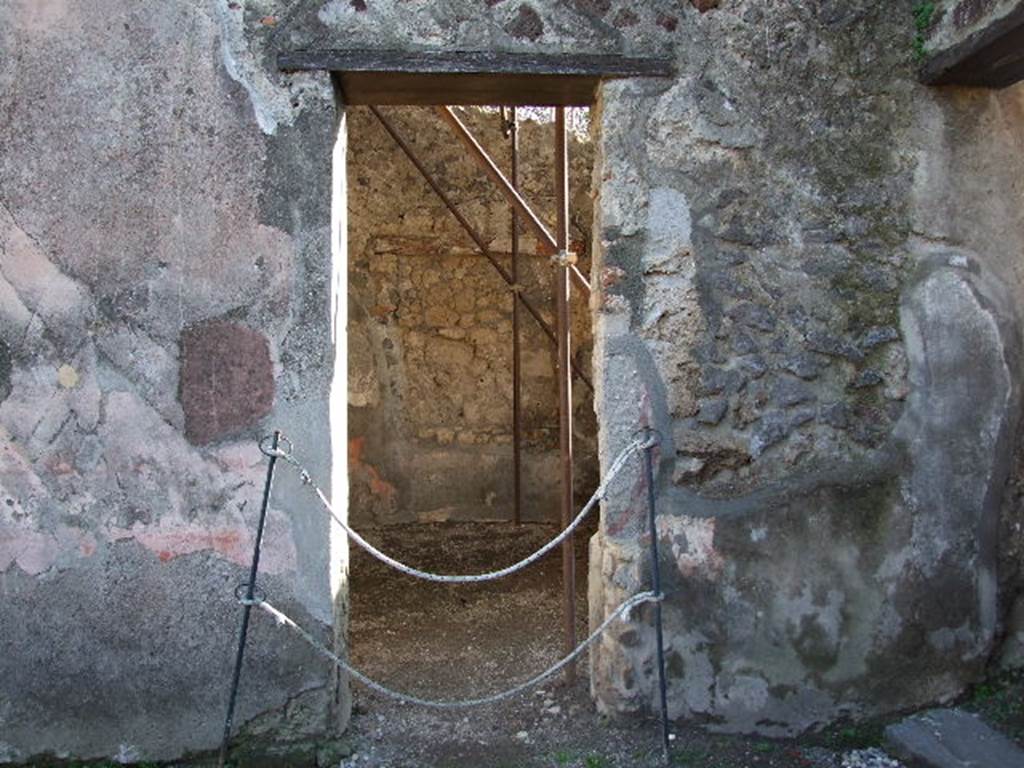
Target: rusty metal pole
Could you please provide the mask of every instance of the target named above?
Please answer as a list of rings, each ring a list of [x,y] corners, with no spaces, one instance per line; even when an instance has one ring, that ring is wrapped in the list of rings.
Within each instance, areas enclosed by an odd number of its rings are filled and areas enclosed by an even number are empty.
[[[570,255],[568,249],[568,161],[565,108],[556,106],[555,123],[556,199],[557,203],[556,305],[557,319],[556,327],[558,364],[561,482],[561,520],[563,529],[570,524],[574,512],[573,480],[572,402],[571,345],[569,302],[570,296]],[[566,654],[576,647],[575,575],[574,536],[569,536],[562,546],[564,605],[564,643]],[[576,664],[570,664],[566,669],[566,684],[574,684],[576,677]]]
[[[522,442],[521,387],[520,309],[518,295],[522,289],[519,283],[519,224],[517,210],[513,207],[511,213],[511,266],[510,271],[513,283],[512,322],[513,359],[512,364],[513,388],[513,522],[518,526],[522,521],[521,498],[521,448]],[[516,106],[510,108],[510,117],[508,126],[511,142],[511,183],[514,189],[518,190],[519,165],[519,143],[518,124]]]
[[[442,119],[449,124],[455,134],[463,143],[481,168],[492,180],[511,205],[523,216],[524,222],[535,234],[541,247],[555,253],[558,251],[557,238],[553,238],[539,218],[500,170],[484,149],[450,107],[440,105],[437,110]],[[590,292],[590,284],[575,265],[571,264],[568,268],[573,282],[587,296]]]
[[[398,132],[394,125],[383,115],[377,107],[369,106],[370,110],[442,202],[477,246],[482,255],[489,261],[508,286],[514,285],[511,275],[489,250],[483,238],[473,227],[418,158],[412,148]],[[553,345],[557,346],[555,332],[523,293],[518,292],[518,299],[535,320]],[[588,377],[573,362],[572,370],[592,393],[594,387]]]

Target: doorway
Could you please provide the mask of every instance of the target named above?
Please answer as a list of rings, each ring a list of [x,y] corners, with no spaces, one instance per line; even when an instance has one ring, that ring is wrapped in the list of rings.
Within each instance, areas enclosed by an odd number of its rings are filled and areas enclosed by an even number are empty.
[[[512,317],[519,294],[551,329],[557,327],[555,267],[549,254],[520,218],[514,248],[509,204],[434,111],[417,106],[378,109],[481,237],[490,256],[516,279],[511,287],[441,201],[369,107],[348,107],[348,205],[349,521],[384,551],[416,567],[443,573],[476,573],[520,560],[557,535],[561,525],[558,348],[527,310]],[[520,576],[480,585],[441,586],[406,578],[355,550],[350,563],[350,655],[355,666],[406,691],[435,699],[468,696],[499,688],[548,666],[563,654],[564,585],[557,551]],[[469,106],[454,113],[510,178],[513,130],[518,131],[518,188],[542,221],[557,221],[553,108],[520,108],[511,127],[511,110]],[[597,432],[590,381],[592,324],[587,300],[576,295],[570,305],[571,359],[579,375],[571,393],[575,506],[590,496],[598,482]],[[589,274],[592,150],[586,108],[568,112],[569,238],[581,274]],[[577,636],[586,636],[586,545],[598,522],[595,514],[575,539],[574,629]],[[519,510],[515,505],[514,336],[519,334]]]

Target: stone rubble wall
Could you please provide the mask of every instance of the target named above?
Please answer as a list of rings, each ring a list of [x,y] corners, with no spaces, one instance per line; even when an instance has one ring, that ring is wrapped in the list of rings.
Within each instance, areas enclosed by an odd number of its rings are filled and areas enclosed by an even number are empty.
[[[350,517],[357,525],[457,519],[510,519],[512,514],[512,343],[510,290],[367,109],[349,110],[349,295]],[[523,431],[523,519],[558,520],[558,399],[554,347],[525,308],[521,310]],[[510,215],[508,205],[431,109],[384,109],[481,235],[506,269],[510,269]],[[523,120],[520,129],[520,172],[526,198],[546,221],[554,221],[553,124]],[[575,138],[570,149],[573,237],[584,270],[589,270],[592,153],[585,136]],[[577,488],[580,499],[589,496],[597,482],[595,417],[591,392],[576,378],[574,386]],[[526,295],[553,329],[553,269],[547,256],[538,256],[535,238],[521,232],[520,281]],[[509,169],[509,141],[502,138],[497,112],[467,112],[472,130],[503,169]],[[589,377],[592,348],[588,299],[574,291],[572,335],[575,362]]]
[[[914,80],[911,20],[885,5],[858,3],[764,9],[735,2],[703,16],[688,14],[677,54],[680,78],[668,88],[625,83],[602,91],[598,174],[604,177],[596,228],[603,241],[594,266],[607,290],[595,321],[602,451],[610,456],[635,420],[648,420],[662,431],[659,536],[668,583],[669,692],[672,715],[706,720],[715,729],[787,736],[837,719],[863,717],[953,698],[980,676],[995,650],[1020,579],[998,565],[1011,540],[998,536],[1002,497],[1019,425],[1021,255],[1024,245],[1020,184],[1023,92],[927,91]],[[605,509],[605,525],[591,547],[591,609],[594,622],[648,579],[639,486]],[[619,713],[649,710],[655,699],[652,632],[626,626],[594,655],[592,687],[600,708]],[[625,408],[618,388],[624,381],[646,394]],[[1002,513],[1020,541],[1020,507]]]

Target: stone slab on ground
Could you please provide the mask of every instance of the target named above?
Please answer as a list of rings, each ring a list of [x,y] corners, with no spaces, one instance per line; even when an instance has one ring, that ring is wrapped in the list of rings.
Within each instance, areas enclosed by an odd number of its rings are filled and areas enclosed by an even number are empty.
[[[1009,739],[991,728],[976,716],[957,709],[935,709],[913,716],[888,727],[885,732],[887,746],[891,752],[912,765],[928,768],[1024,768],[1024,752]]]

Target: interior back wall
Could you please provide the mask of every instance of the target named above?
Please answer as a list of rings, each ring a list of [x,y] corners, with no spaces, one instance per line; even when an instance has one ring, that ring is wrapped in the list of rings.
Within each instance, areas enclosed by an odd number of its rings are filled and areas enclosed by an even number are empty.
[[[355,524],[512,518],[512,292],[367,109],[349,109],[349,399],[350,513]],[[523,459],[523,518],[558,520],[558,419],[555,350],[534,319],[521,310]],[[511,265],[510,207],[431,109],[391,108],[385,112],[507,268]],[[553,123],[520,120],[520,176],[525,196],[547,222],[555,222]],[[576,131],[571,137],[571,234],[585,273],[589,270],[592,150],[587,135]],[[595,430],[592,394],[577,377],[574,384],[578,500],[586,498],[597,484]],[[553,268],[547,256],[538,256],[535,240],[522,232],[519,280],[527,297],[554,328]],[[473,109],[464,113],[473,131],[499,165],[509,173],[511,142],[502,136],[498,112]],[[573,360],[589,376],[592,345],[587,298],[573,293]]]

